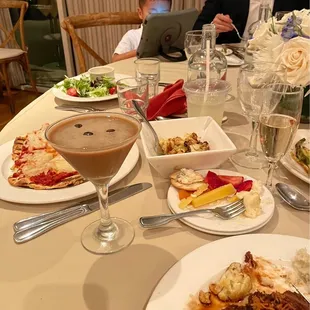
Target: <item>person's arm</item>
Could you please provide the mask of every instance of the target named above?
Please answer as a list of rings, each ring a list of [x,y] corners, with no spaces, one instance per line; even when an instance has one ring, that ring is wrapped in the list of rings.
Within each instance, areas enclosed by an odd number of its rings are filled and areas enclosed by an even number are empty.
[[[203,25],[206,24],[210,24],[218,13],[223,13],[221,12],[220,11],[220,5],[219,0],[206,0],[205,4],[193,27],[193,30],[201,30]]]
[[[112,62],[114,62],[126,59],[133,57],[137,56],[136,55],[136,50],[134,50],[121,54],[114,53],[112,57]]]
[[[112,62],[114,62],[129,58],[136,56],[136,48],[133,43],[132,40],[132,32],[130,29],[122,38],[118,45],[117,46],[112,56]]]
[[[232,21],[229,15],[226,15],[222,14],[221,1],[219,0],[207,0],[204,6],[202,11],[193,27],[194,30],[201,30],[204,24],[208,24],[213,23],[216,27],[216,31],[218,34],[224,32],[228,32],[234,30],[232,26]]]

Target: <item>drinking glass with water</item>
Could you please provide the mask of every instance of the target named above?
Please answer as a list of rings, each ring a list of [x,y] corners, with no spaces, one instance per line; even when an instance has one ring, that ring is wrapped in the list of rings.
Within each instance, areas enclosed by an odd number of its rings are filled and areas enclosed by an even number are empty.
[[[149,88],[149,98],[151,98],[157,95],[158,93],[158,85],[160,78],[160,61],[156,58],[143,58],[135,60],[135,74],[136,78],[144,78],[148,80]]]
[[[140,106],[145,113],[148,106],[149,100],[149,86],[147,78],[125,78],[120,80],[116,82],[117,87],[117,91],[119,104],[120,109],[126,114],[137,116],[136,111],[133,106],[132,101],[133,100],[137,101]]]

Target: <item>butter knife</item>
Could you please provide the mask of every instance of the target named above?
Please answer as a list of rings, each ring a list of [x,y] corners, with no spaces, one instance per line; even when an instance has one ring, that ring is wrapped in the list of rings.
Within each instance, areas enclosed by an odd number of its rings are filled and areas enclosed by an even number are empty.
[[[44,214],[19,221],[14,224],[14,230],[16,231],[13,237],[16,243],[23,243],[41,235],[52,229],[70,221],[93,212],[99,209],[98,198],[94,197],[89,200],[85,201],[73,206],[57,211]],[[152,184],[148,183],[139,183],[109,192],[109,203],[110,205],[127,198],[152,187]]]

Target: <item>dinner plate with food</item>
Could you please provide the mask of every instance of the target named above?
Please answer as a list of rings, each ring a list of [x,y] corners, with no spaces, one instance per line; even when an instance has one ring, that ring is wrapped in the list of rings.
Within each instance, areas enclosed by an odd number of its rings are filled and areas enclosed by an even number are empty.
[[[273,216],[275,205],[273,197],[270,191],[258,181],[248,176],[231,171],[215,169],[196,171],[187,168],[183,168],[170,175],[171,185],[168,191],[168,205],[172,213],[179,214],[187,211],[196,210],[203,208],[214,208],[224,206],[242,199],[244,204],[245,210],[241,215],[228,220],[224,220],[210,213],[206,213],[181,219],[183,223],[197,230],[217,235],[234,235],[247,233],[258,229],[265,225]]]
[[[205,245],[195,250],[184,257],[169,270],[157,285],[147,305],[146,310],[168,309],[173,310],[216,310],[273,309],[308,310],[310,294],[310,247],[309,240],[290,236],[267,234],[250,234],[222,239]]]
[[[115,74],[115,77],[104,76],[100,78],[91,79],[89,72],[81,75],[71,78],[65,77],[65,79],[54,86],[52,90],[54,96],[60,99],[68,101],[77,102],[96,102],[109,100],[117,98],[116,82],[121,79],[130,77],[129,75],[119,74]]]
[[[310,184],[310,134],[309,130],[303,129],[299,129],[297,132],[293,142],[290,149],[287,153],[282,159],[281,162],[289,171],[300,179],[309,184]]]
[[[35,130],[22,136],[17,137],[14,141],[10,141],[0,146],[0,161],[1,165],[0,184],[0,199],[12,202],[28,204],[34,204],[53,203],[71,200],[79,198],[95,193],[95,189],[93,185],[85,180],[56,150],[49,145],[44,135],[45,131],[49,124],[44,124],[39,130]],[[117,174],[111,181],[112,185],[124,178],[135,166],[139,158],[139,152],[138,147],[134,145]]]

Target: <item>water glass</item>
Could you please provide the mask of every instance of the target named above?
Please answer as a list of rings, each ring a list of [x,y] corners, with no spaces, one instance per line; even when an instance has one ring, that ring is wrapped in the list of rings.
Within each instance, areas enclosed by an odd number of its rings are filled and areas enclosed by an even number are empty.
[[[192,31],[187,31],[185,35],[184,48],[186,55],[186,56],[188,60],[191,56],[193,54],[199,49],[201,48],[202,32],[202,30],[194,30]]]
[[[149,86],[147,78],[125,78],[120,80],[116,82],[117,87],[117,91],[119,104],[120,109],[126,114],[136,116],[139,118],[132,104],[132,100],[136,100],[139,104],[144,112],[145,113],[148,106],[149,100]]]
[[[272,185],[273,173],[277,163],[286,153],[289,150],[292,143],[299,124],[302,109],[304,88],[300,86],[293,86],[283,83],[276,83],[269,86],[259,119],[259,130],[260,140],[263,152],[268,162],[268,175],[267,177],[266,186],[272,189]]]
[[[263,103],[266,98],[266,87],[271,84],[280,82],[285,80],[286,74],[286,67],[284,66],[273,63],[265,62],[254,62],[252,63],[248,63],[241,66],[237,82],[237,88],[238,98],[244,113],[251,120],[252,126],[251,138],[250,139],[249,148],[240,151],[234,154],[231,158],[234,163],[240,166],[251,169],[260,169],[268,165],[263,153],[257,151],[257,140],[259,116],[262,108]]]
[[[156,58],[143,58],[135,60],[135,74],[136,78],[145,78],[148,80],[149,86],[149,98],[151,98],[157,95],[158,93],[158,85],[160,78],[160,62],[161,61]]]
[[[188,117],[206,116],[210,116],[221,126],[224,110],[225,103],[228,93],[231,89],[231,85],[227,81],[214,79],[210,79],[208,89],[206,89],[206,79],[198,79],[193,81],[188,81],[184,84],[183,88],[185,92],[186,96],[187,104],[187,109]]]

